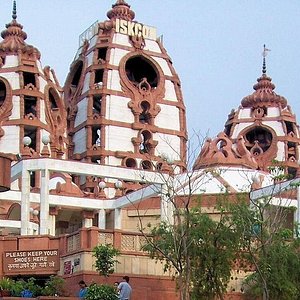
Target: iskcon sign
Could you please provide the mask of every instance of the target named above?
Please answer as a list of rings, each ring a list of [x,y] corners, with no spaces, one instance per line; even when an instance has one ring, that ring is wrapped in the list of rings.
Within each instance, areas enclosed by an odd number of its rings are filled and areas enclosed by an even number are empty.
[[[117,33],[125,34],[131,36],[144,37],[142,38],[147,39],[156,40],[156,28],[154,27],[149,26],[141,24],[142,23],[133,22],[121,19],[116,19],[116,25],[115,29]]]

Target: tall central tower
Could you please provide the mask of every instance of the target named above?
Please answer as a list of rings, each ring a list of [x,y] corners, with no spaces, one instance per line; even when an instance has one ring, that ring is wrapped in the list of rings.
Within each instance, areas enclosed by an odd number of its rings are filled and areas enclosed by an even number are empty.
[[[108,20],[94,24],[80,36],[80,46],[70,69],[64,88],[65,99],[68,112],[68,129],[70,142],[69,153],[69,158],[89,162],[139,169],[154,170],[162,168],[166,157],[171,158],[178,170],[183,170],[185,166],[185,157],[187,136],[185,111],[179,78],[175,71],[170,58],[156,35],[156,28],[134,21],[135,14],[124,0],[118,0],[107,14]]]

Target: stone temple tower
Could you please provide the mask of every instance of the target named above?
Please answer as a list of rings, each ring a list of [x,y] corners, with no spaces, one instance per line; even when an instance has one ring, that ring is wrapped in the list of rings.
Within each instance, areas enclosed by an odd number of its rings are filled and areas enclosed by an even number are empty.
[[[11,153],[13,159],[27,158],[45,156],[56,158],[65,158],[67,146],[66,123],[66,111],[62,97],[62,90],[59,85],[53,71],[48,67],[42,68],[40,60],[41,55],[38,49],[26,43],[27,34],[23,30],[23,26],[17,22],[16,5],[14,0],[12,20],[1,34],[3,39],[0,43],[0,152]]]
[[[267,75],[265,54],[267,50],[264,47],[264,52],[262,74],[257,80],[252,94],[243,98],[240,107],[229,114],[224,131],[218,135],[217,139],[213,141],[209,140],[203,150],[195,164],[194,168],[200,168],[212,164],[243,165],[247,167],[265,171],[270,171],[270,166],[280,166],[287,175],[292,178],[296,176],[299,168],[300,135],[298,126],[296,122],[296,118],[287,102],[285,98],[275,93],[275,86],[272,82],[272,79]]]
[[[166,158],[171,158],[178,171],[185,169],[185,158],[187,134],[185,108],[181,91],[180,81],[175,71],[170,58],[156,34],[156,28],[139,23],[134,20],[135,14],[124,0],[118,0],[107,14],[108,20],[93,25],[80,36],[80,46],[71,67],[64,86],[64,95],[68,114],[69,148],[69,158],[82,161],[117,166],[122,166],[139,170],[154,170],[163,168]]]

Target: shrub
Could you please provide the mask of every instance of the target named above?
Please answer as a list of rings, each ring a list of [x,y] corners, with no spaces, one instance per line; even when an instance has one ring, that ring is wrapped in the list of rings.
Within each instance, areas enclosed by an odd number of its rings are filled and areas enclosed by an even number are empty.
[[[42,291],[42,294],[46,296],[60,296],[64,294],[64,279],[58,276],[51,275],[49,279],[46,282],[44,287]]]
[[[87,294],[85,298],[85,300],[113,300],[118,299],[118,296],[116,291],[114,287],[109,285],[103,284],[104,285],[93,284],[88,287],[88,289]]]

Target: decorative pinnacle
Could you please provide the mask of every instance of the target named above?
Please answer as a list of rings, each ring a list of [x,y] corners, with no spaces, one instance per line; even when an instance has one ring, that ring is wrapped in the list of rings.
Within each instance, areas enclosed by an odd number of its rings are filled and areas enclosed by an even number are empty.
[[[13,7],[12,16],[13,20],[16,20],[17,18],[16,1],[17,0],[14,0],[13,3]]]
[[[272,51],[270,49],[266,48],[265,44],[264,44],[263,48],[264,47],[262,55],[263,57],[263,61],[262,74],[265,75],[266,75],[266,58],[268,51]]]

